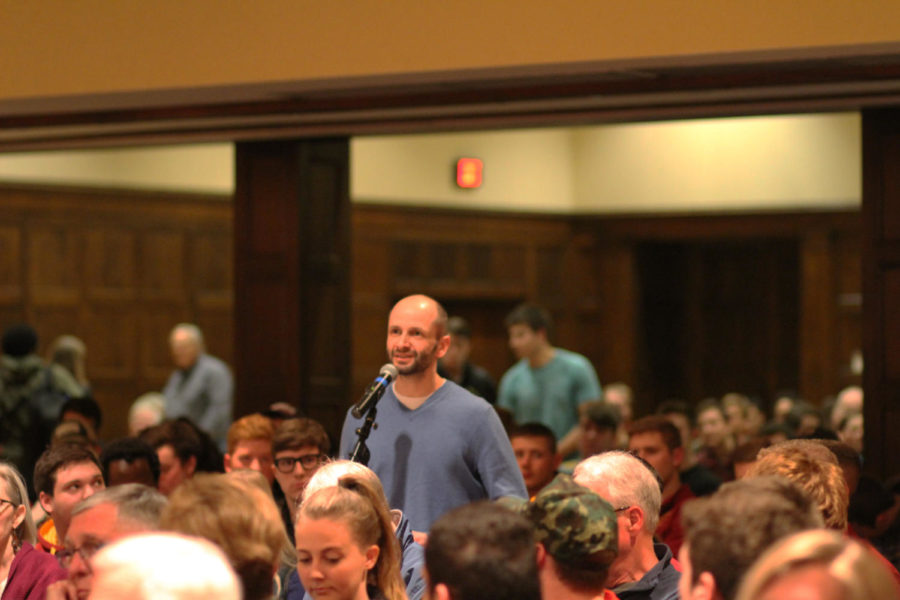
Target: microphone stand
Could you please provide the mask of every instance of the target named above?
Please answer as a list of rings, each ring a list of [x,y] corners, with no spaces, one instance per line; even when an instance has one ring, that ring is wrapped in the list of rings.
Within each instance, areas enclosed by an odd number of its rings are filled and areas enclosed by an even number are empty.
[[[373,427],[378,427],[375,423],[376,413],[376,403],[373,403],[367,413],[364,422],[355,432],[359,437],[351,452],[348,460],[367,466],[370,458],[370,451],[365,443]]]

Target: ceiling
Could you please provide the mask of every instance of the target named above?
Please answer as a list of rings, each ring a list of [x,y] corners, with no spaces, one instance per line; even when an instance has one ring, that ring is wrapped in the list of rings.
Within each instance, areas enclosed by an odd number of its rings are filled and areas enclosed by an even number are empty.
[[[855,110],[900,104],[900,49],[892,46],[790,55],[774,52],[749,55],[722,55],[624,63],[572,65],[299,82],[275,82],[263,85],[184,89],[57,98],[0,101],[0,152],[164,143],[336,136],[587,124],[721,116]]]

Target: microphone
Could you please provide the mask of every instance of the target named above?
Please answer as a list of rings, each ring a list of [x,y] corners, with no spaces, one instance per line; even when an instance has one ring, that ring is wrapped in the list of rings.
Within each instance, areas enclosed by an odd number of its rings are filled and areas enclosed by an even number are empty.
[[[381,367],[379,374],[366,391],[362,397],[353,408],[351,413],[354,418],[360,418],[370,410],[379,400],[386,390],[388,386],[398,374],[397,368],[392,363],[387,363]]]

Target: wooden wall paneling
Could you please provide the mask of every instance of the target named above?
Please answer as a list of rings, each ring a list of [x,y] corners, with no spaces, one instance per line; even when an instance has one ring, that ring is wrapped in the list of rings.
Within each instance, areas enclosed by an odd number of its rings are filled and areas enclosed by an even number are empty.
[[[235,253],[237,414],[243,414],[280,400],[294,403],[311,417],[319,419],[333,437],[339,432],[346,404],[339,401],[348,397],[350,339],[349,322],[349,236],[348,141],[344,139],[239,143],[236,148]],[[312,363],[314,352],[326,355],[325,363]]]
[[[0,308],[21,303],[24,297],[23,272],[24,253],[22,246],[22,232],[20,224],[0,226]]]
[[[52,227],[28,224],[27,229],[27,255],[26,259],[28,267],[27,278],[30,300],[36,305],[76,305],[81,299],[83,255],[83,234],[62,224]]]
[[[230,246],[231,204],[226,199],[187,194],[169,194],[71,188],[3,185],[0,190],[0,244],[21,249],[15,262],[0,263],[0,328],[19,321],[30,321],[39,332],[41,354],[58,335],[72,333],[87,342],[87,370],[94,394],[105,413],[104,437],[110,438],[124,433],[128,406],[140,393],[161,388],[172,368],[166,341],[171,326],[180,321],[210,322],[209,330],[228,334],[232,308],[227,301],[215,304],[215,313],[204,318],[187,292],[187,281],[191,277],[186,242],[192,231],[214,231]],[[215,274],[227,271],[230,251],[226,248],[217,259],[225,264],[205,263],[201,268]],[[20,293],[11,292],[3,278],[18,278]],[[230,354],[231,339],[222,343]],[[11,261],[13,252],[1,253]]]
[[[863,376],[865,395],[865,469],[884,478],[897,472],[896,456],[900,455],[900,438],[895,434],[900,428],[900,321],[896,307],[900,305],[900,108],[863,111],[863,342],[865,365]]]
[[[827,231],[812,231],[801,240],[801,296],[800,385],[798,390],[802,397],[815,404],[819,404],[824,397],[835,394],[838,380],[835,364],[835,344],[837,318],[836,309],[838,294],[834,279],[835,273],[831,240]]]
[[[90,228],[85,231],[84,283],[87,301],[126,303],[136,301],[138,293],[137,270],[137,236],[133,231],[102,228]]]

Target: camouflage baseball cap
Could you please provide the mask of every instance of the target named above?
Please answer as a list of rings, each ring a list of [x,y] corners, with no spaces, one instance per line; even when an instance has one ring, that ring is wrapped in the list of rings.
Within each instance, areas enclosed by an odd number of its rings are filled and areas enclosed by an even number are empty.
[[[611,505],[594,492],[578,484],[568,475],[560,474],[536,495],[532,501],[520,505],[520,512],[530,520],[535,528],[535,537],[554,558],[562,562],[580,562],[590,556],[599,555],[599,561],[609,564],[615,559],[618,549],[616,514]]]

